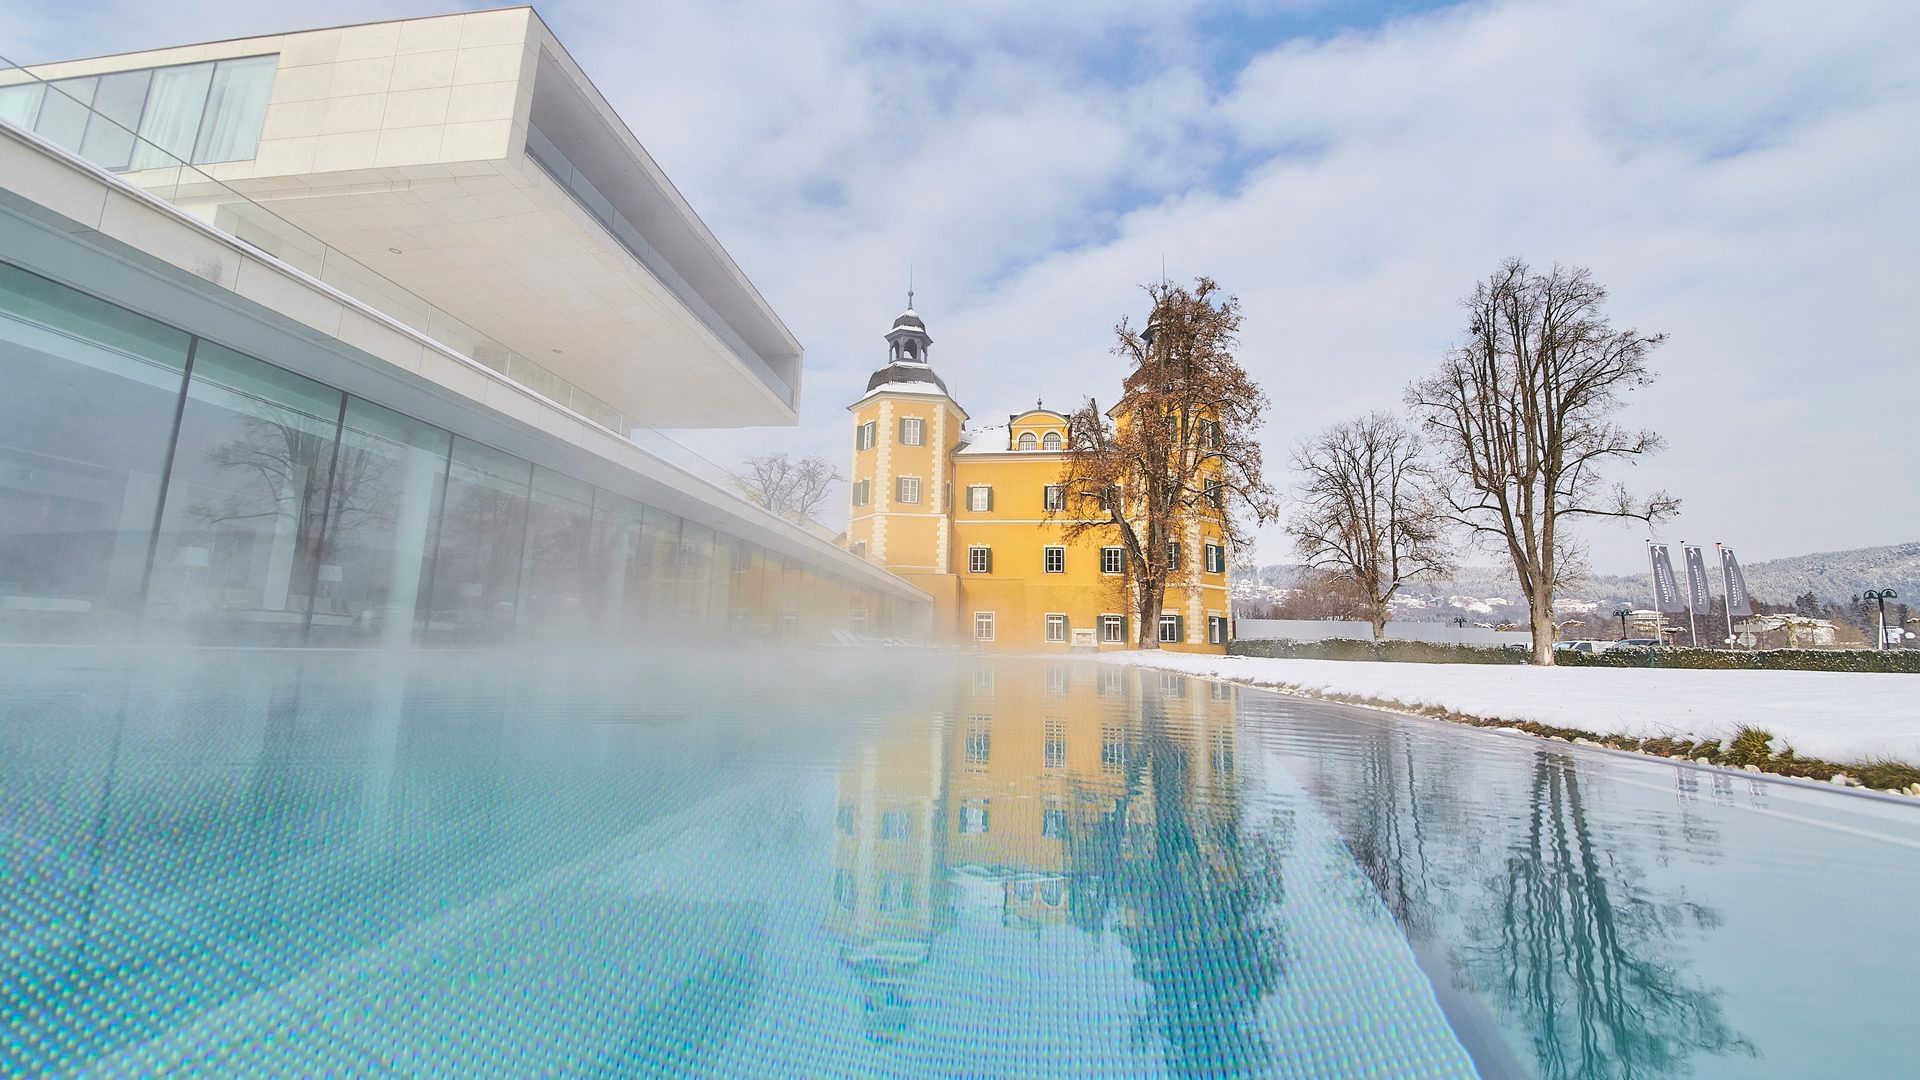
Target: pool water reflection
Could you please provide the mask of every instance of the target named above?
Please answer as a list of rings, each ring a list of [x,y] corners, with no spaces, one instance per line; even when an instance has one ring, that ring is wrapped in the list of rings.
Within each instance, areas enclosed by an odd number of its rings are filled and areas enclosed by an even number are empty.
[[[841,654],[659,657],[458,653],[14,651],[0,652],[0,1076],[60,1071],[374,1072],[797,1075],[1795,1076],[1901,1072],[1919,1043],[1899,1004],[1920,952],[1902,906],[1920,888],[1920,816],[1911,807],[1298,700],[1096,662]]]

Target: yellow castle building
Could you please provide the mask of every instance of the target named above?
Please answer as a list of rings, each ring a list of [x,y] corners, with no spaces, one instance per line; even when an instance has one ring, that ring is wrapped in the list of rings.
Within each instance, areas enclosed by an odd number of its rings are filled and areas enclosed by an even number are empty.
[[[872,374],[865,394],[850,406],[854,427],[848,547],[933,595],[933,639],[969,643],[980,649],[1029,652],[1131,648],[1135,641],[1133,587],[1121,538],[1111,530],[1093,529],[1070,541],[1060,478],[1066,459],[1068,416],[1038,406],[1009,416],[1005,425],[975,427],[930,363],[931,335],[910,303],[887,330],[888,362]],[[1162,649],[1223,653],[1232,631],[1227,575],[1229,553],[1218,522],[1196,518],[1183,523],[1167,551],[1175,572],[1168,584],[1156,634]]]

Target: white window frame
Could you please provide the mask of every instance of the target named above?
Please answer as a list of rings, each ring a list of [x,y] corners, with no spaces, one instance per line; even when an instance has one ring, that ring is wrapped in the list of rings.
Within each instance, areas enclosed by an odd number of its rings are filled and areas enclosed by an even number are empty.
[[[1228,620],[1226,616],[1209,614],[1207,618],[1208,622],[1208,644],[1226,644],[1228,628]]]
[[[991,547],[986,545],[971,545],[968,549],[968,563],[969,573],[978,574],[984,574],[991,573],[992,558],[991,553]]]
[[[908,446],[921,446],[925,444],[925,436],[926,426],[923,417],[904,416],[899,418],[901,444]]]
[[[1043,510],[1050,512],[1056,512],[1063,511],[1065,507],[1065,493],[1063,485],[1045,485],[1043,489]]]
[[[864,451],[873,449],[876,441],[877,421],[868,421],[857,426],[856,439],[856,451]]]
[[[1225,549],[1223,545],[1210,542],[1205,545],[1205,570],[1209,573],[1224,573],[1226,569]]]
[[[1125,548],[1121,546],[1106,546],[1101,549],[1101,573],[1109,575],[1118,575],[1125,573]],[[1110,562],[1117,564],[1114,568],[1109,568]]]
[[[983,513],[992,511],[992,485],[969,485],[967,491],[968,511],[975,513]]]
[[[1176,613],[1163,613],[1159,617],[1157,635],[1157,640],[1162,643],[1184,643],[1182,617]],[[1168,637],[1170,626],[1174,636]]]
[[[1103,613],[1099,618],[1100,640],[1104,643],[1115,643],[1124,644],[1126,640],[1126,631],[1125,616],[1113,613]],[[1109,630],[1114,630],[1113,634],[1109,637]]]
[[[1032,431],[1020,433],[1016,442],[1019,451],[1033,451],[1037,449],[1038,445],[1037,437]]]
[[[1167,565],[1170,570],[1180,570],[1182,563],[1182,542],[1176,539],[1167,541]]]
[[[862,479],[852,484],[852,505],[856,507],[864,507],[870,505],[872,500],[870,479]]]
[[[995,640],[995,614],[991,611],[975,611],[974,616],[974,640],[981,642],[991,642]]]
[[[921,482],[918,476],[900,476],[895,478],[895,501],[905,505],[918,505],[921,501]],[[907,496],[908,485],[911,485],[912,498]]]
[[[1069,638],[1069,627],[1068,616],[1064,613],[1045,613],[1044,618],[1044,641],[1051,643],[1066,643]]]
[[[1041,446],[1044,451],[1057,452],[1063,450],[1063,439],[1060,433],[1056,431],[1049,431],[1042,437]]]
[[[1050,574],[1063,574],[1065,563],[1065,547],[1056,545],[1043,547],[1043,572]]]

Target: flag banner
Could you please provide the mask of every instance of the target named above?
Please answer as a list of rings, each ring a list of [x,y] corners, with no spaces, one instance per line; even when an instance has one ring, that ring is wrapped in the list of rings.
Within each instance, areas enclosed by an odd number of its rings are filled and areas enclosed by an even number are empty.
[[[1683,546],[1683,555],[1686,571],[1688,593],[1687,598],[1691,611],[1698,613],[1711,611],[1711,597],[1701,546]]]
[[[1741,568],[1732,549],[1722,545],[1720,551],[1723,573],[1723,582],[1727,599],[1727,609],[1731,616],[1752,617],[1753,611]]]
[[[1668,544],[1649,544],[1649,551],[1653,579],[1655,607],[1661,614],[1680,613],[1687,610],[1678,588],[1675,573],[1671,563]]]

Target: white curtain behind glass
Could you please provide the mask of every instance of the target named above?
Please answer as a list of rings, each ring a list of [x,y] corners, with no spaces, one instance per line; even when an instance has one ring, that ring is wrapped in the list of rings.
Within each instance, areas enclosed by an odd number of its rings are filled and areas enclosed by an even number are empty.
[[[250,159],[255,154],[277,64],[277,56],[266,56],[241,60],[221,61],[216,65],[193,159],[195,164]]]
[[[214,64],[208,63],[156,70],[139,132],[142,141],[135,147],[130,168],[137,169],[167,167],[185,162],[191,156],[213,73]]]

